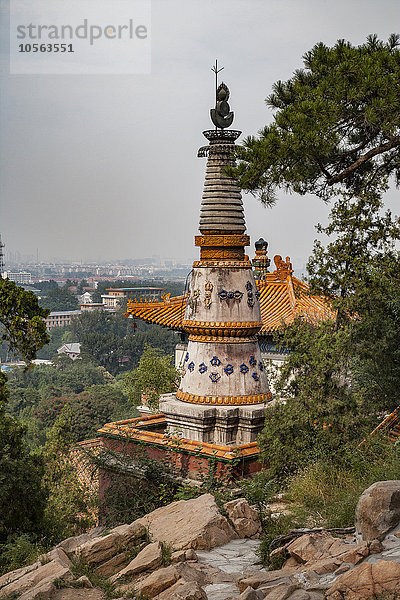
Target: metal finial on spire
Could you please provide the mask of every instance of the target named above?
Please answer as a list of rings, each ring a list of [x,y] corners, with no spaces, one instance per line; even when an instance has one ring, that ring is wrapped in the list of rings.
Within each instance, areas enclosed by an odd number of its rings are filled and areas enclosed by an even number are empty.
[[[215,74],[215,83],[216,103],[215,108],[210,110],[211,119],[216,128],[220,128],[223,129],[228,127],[233,123],[234,113],[230,109],[228,102],[230,94],[229,89],[223,81],[218,87],[218,73],[222,71],[225,67],[218,68],[218,63],[216,59],[215,65],[211,69]]]
[[[223,67],[222,67],[218,69],[218,63],[216,58],[215,65],[212,66],[211,69],[215,74],[215,93],[217,98],[218,79],[218,73],[222,71],[225,68]]]
[[[3,277],[4,267],[4,256],[3,249],[5,246],[1,239],[1,234],[0,237],[0,278]]]

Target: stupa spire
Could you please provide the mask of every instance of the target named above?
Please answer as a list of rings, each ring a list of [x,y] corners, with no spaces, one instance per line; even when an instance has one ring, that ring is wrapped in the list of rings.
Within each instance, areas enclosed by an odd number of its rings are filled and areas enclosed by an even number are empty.
[[[209,142],[208,146],[201,147],[197,156],[208,156],[200,214],[199,231],[204,235],[196,237],[196,245],[201,247],[201,259],[222,259],[244,260],[244,247],[249,244],[249,237],[243,235],[246,229],[242,199],[240,189],[235,180],[226,173],[227,166],[233,166],[235,162],[235,141],[240,135],[241,131],[225,129],[233,122],[233,114],[227,101],[230,95],[229,88],[225,83],[221,83],[216,89],[216,107],[210,111],[211,119],[216,126],[215,130],[207,130],[202,133]],[[217,62],[213,71],[218,73]]]
[[[195,244],[200,247],[200,260],[194,262],[182,325],[189,337],[180,385],[176,394],[160,402],[160,408],[166,415],[170,430],[179,427],[185,437],[205,442],[222,443],[242,443],[254,441],[263,424],[265,403],[271,399],[257,338],[257,334],[262,326],[259,299],[251,264],[243,249],[250,244],[250,237],[244,234],[246,230],[241,192],[235,180],[228,175],[226,167],[235,163],[235,141],[242,132],[228,129],[233,120],[233,114],[228,103],[229,90],[225,83],[216,87],[216,106],[211,111],[211,118],[216,128],[202,132],[210,144],[200,149],[199,155],[208,157],[200,216],[200,235],[195,237]],[[213,71],[218,74],[217,62]]]

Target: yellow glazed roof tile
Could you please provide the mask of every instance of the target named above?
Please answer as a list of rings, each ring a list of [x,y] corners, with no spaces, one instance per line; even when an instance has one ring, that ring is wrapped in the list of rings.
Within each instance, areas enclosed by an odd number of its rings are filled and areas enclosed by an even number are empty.
[[[330,307],[329,300],[325,297],[309,294],[309,285],[293,276],[289,258],[284,261],[277,255],[274,259],[277,269],[272,273],[267,273],[265,280],[255,281],[260,295],[259,299],[263,326],[260,331],[262,336],[273,332],[283,325],[292,323],[296,317],[303,316],[306,320],[316,323],[329,318],[334,318],[334,313]],[[187,299],[185,295],[170,298],[170,295],[165,295],[161,301],[145,301],[129,300],[126,315],[176,330],[184,331],[183,321]]]

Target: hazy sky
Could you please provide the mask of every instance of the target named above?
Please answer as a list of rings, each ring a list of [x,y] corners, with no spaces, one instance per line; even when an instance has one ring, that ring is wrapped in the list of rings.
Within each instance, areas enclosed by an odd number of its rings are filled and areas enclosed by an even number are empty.
[[[224,67],[223,79],[231,89],[230,105],[235,112],[234,127],[243,131],[243,135],[254,134],[272,118],[264,101],[275,81],[288,79],[302,63],[301,56],[320,40],[331,46],[339,37],[361,44],[369,33],[377,33],[382,40],[400,29],[400,3],[395,0],[152,0],[152,67],[150,75],[8,75],[8,9],[6,0],[0,0],[2,15],[1,55],[0,190],[1,214],[0,231],[7,250],[36,255],[36,247],[41,258],[56,256],[74,260],[133,258],[153,255],[192,260],[199,253],[192,244],[198,225],[205,161],[196,157],[198,148],[206,143],[201,131],[212,127],[208,112],[214,101],[213,92],[214,81],[210,68],[216,57]],[[247,224],[252,243],[261,236],[270,242],[270,254],[290,255],[299,267],[309,254],[315,237],[314,225],[327,217],[328,209],[319,199],[282,195],[274,209],[265,209],[251,196],[244,198]],[[397,190],[388,194],[389,204],[397,210]]]

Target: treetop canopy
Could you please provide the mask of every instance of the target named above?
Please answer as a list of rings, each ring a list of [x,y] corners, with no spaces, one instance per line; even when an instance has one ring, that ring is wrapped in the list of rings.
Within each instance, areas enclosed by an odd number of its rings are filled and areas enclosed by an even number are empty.
[[[387,189],[389,176],[395,176],[396,185],[400,183],[400,35],[392,34],[387,42],[379,41],[376,35],[369,36],[365,44],[357,46],[341,39],[331,48],[320,42],[303,56],[304,68],[295,71],[293,77],[286,82],[278,81],[266,102],[275,112],[273,122],[261,130],[258,137],[248,137],[237,150],[238,166],[230,172],[237,177],[242,188],[260,197],[264,204],[273,204],[277,188],[301,194],[312,193],[326,200],[340,188],[357,195],[365,191],[373,191],[379,195]]]

